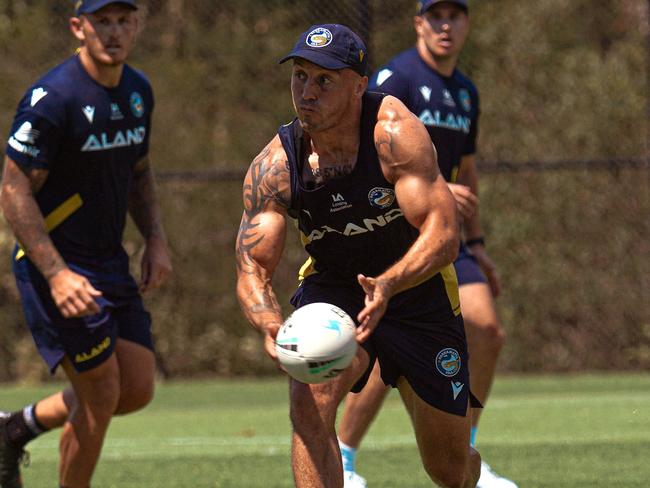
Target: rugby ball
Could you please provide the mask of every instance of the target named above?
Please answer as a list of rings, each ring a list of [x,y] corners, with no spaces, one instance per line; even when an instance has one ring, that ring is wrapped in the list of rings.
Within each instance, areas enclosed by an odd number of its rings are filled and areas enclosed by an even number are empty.
[[[335,305],[320,302],[306,305],[296,310],[285,320],[276,337],[276,350],[279,361],[290,376],[303,383],[323,383],[337,376],[349,365],[356,353],[357,345],[354,321],[347,313]]]

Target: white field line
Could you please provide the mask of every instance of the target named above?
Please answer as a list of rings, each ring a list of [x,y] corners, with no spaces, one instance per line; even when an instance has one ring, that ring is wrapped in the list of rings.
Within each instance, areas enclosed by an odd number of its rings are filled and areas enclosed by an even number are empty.
[[[192,456],[231,457],[242,455],[259,455],[264,456],[289,455],[290,437],[286,436],[258,436],[247,438],[223,437],[175,437],[154,439],[138,438],[116,438],[107,440],[103,449],[102,458],[114,460],[144,458],[174,458],[184,455]],[[603,433],[603,434],[580,439],[566,435],[561,436],[551,435],[546,438],[516,438],[499,440],[498,442],[485,440],[482,445],[511,446],[532,446],[542,444],[550,444],[575,447],[597,442],[609,442],[650,441],[650,432],[639,432],[635,437]],[[416,447],[413,435],[384,436],[370,436],[364,443],[364,450],[379,451],[397,447]],[[50,439],[41,439],[28,447],[36,459],[57,459],[58,439]]]

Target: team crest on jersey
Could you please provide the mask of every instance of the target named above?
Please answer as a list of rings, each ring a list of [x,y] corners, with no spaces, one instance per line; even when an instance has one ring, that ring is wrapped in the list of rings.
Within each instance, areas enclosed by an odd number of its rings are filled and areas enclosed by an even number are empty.
[[[452,348],[445,348],[438,353],[435,359],[436,367],[439,373],[447,377],[453,377],[460,371],[461,363],[459,352]]]
[[[383,209],[391,206],[395,200],[395,195],[394,190],[386,188],[376,187],[369,191],[368,197],[370,204],[375,207]]]
[[[130,97],[130,105],[132,112],[134,116],[139,118],[143,115],[145,110],[144,103],[142,96],[137,92],[133,92]]]
[[[310,32],[307,36],[306,40],[306,44],[312,47],[318,48],[327,46],[331,43],[333,38],[332,34],[327,28],[319,27]]]
[[[471,98],[468,91],[465,89],[461,89],[458,94],[460,101],[461,104],[465,111],[469,112],[471,109]]]

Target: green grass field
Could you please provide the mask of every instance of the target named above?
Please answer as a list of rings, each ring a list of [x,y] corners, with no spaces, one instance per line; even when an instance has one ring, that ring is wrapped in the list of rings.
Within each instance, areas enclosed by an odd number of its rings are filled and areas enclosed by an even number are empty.
[[[143,412],[113,421],[94,480],[94,488],[152,488],[211,487],[273,488],[293,486],[289,466],[289,430],[286,383],[282,380],[250,380],[176,383],[159,385],[154,402]],[[484,458],[498,471],[517,481],[522,488],[545,487],[650,487],[650,375],[590,375],[573,377],[502,377],[498,379],[479,431],[479,448]],[[397,394],[393,392],[373,426],[359,455],[357,468],[368,480],[370,488],[407,488],[432,486],[421,469],[409,422]],[[57,484],[57,434],[47,434],[30,445],[32,464],[24,473],[26,488],[54,488]],[[0,385],[0,409],[13,409],[55,390],[55,386],[31,388]]]

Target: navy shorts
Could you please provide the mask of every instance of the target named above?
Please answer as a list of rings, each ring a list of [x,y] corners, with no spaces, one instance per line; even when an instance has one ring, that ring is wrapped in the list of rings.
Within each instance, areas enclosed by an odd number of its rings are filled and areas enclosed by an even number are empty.
[[[112,355],[118,338],[136,343],[153,350],[150,314],[145,310],[135,282],[125,269],[123,263],[118,263],[113,269],[104,267],[101,272],[69,264],[71,270],[86,277],[96,289],[102,291],[103,295],[96,300],[101,309],[98,314],[81,318],[67,319],[62,316],[55,304],[46,281],[32,263],[26,257],[14,262],[13,268],[24,311],[25,318],[39,352],[53,374],[65,354],[78,372],[87,371],[103,363]]]
[[[399,378],[403,376],[420,398],[433,407],[455,415],[465,416],[468,404],[479,407],[469,389],[468,353],[463,321],[460,315],[437,323],[429,317],[416,319],[411,313],[408,319],[397,311],[392,311],[390,307],[369,339],[362,345],[370,357],[369,368],[351,390],[356,393],[365,386],[376,358],[379,362],[383,383],[396,387]],[[320,283],[307,277],[292,299],[292,304],[298,308],[313,302],[325,302],[335,304],[344,310],[355,320],[364,303],[364,296],[361,287],[341,286]]]
[[[458,285],[461,286],[474,283],[487,283],[487,280],[484,274],[480,268],[476,259],[471,253],[471,251],[463,244],[461,244],[460,250],[457,258],[454,264],[458,280]]]

